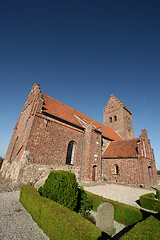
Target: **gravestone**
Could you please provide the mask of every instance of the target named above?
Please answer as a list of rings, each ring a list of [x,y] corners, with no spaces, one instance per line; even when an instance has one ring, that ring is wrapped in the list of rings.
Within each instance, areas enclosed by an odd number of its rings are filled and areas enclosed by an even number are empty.
[[[109,234],[109,235],[113,235],[115,232],[116,231],[114,227],[114,208],[112,204],[105,202],[101,204],[97,209],[96,222],[96,226],[102,230],[103,231]]]

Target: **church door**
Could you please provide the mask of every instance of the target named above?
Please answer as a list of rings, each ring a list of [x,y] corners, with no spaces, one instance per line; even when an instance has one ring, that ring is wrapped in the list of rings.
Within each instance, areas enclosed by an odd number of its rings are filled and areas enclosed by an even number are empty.
[[[96,181],[97,179],[97,166],[95,164],[92,169],[92,181]]]

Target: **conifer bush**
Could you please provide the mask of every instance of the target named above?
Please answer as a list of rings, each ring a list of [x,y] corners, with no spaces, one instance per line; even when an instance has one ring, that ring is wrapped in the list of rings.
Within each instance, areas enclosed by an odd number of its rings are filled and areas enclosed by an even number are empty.
[[[159,201],[160,199],[160,190],[156,190],[156,196]]]
[[[90,211],[91,211],[93,206],[91,201],[89,197],[88,197],[86,192],[82,186],[79,189],[78,187],[78,192],[79,192],[78,196],[78,200],[77,211],[83,214],[85,214],[90,215]]]
[[[77,206],[78,202],[78,184],[76,180],[75,174],[67,171],[57,170],[58,171],[54,171],[50,172],[50,173],[44,184],[42,189],[40,189],[40,191],[42,190],[42,196],[50,199],[72,210],[75,210]]]

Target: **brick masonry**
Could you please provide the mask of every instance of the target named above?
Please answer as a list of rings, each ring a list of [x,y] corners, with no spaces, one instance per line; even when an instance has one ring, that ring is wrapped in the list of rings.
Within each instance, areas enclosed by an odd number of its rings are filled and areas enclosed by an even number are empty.
[[[16,183],[23,184],[29,183],[38,187],[43,184],[50,171],[60,169],[74,172],[78,180],[83,181],[92,181],[109,180],[126,184],[137,185],[143,184],[147,186],[157,183],[157,177],[153,150],[147,135],[147,131],[143,130],[138,142],[137,149],[138,153],[136,157],[129,156],[124,158],[118,156],[114,159],[111,155],[109,158],[104,158],[103,155],[114,138],[111,136],[117,136],[115,132],[109,128],[108,129],[110,137],[103,135],[102,129],[104,125],[101,124],[102,128],[95,126],[95,120],[89,121],[87,116],[83,115],[83,119],[81,118],[82,114],[77,112],[73,109],[61,104],[61,111],[65,110],[65,114],[68,114],[68,119],[76,118],[76,124],[67,120],[67,118],[63,119],[58,115],[46,111],[47,107],[42,93],[37,83],[35,83],[21,112],[13,132],[1,170],[2,176]],[[133,131],[132,114],[115,96],[112,95],[104,111],[104,124],[114,129],[124,139],[134,139]],[[66,160],[70,141],[73,146],[70,156],[72,160],[68,165]],[[49,96],[47,99],[51,107],[52,100]]]
[[[148,138],[147,132],[144,128],[141,134],[137,140],[137,146],[136,148],[137,152],[137,156],[128,156],[127,158],[126,153],[124,156],[117,156],[119,155],[112,157],[103,157],[103,161],[104,177],[105,180],[109,180],[115,182],[120,182],[125,184],[136,185],[146,185],[144,186],[156,185],[158,181],[157,178],[155,162],[153,149],[151,147],[150,141]],[[122,155],[123,151],[121,149],[121,155]]]
[[[104,124],[110,127],[116,131],[123,139],[132,139],[134,138],[133,125],[132,116],[132,112],[120,101],[112,94],[111,94],[110,98],[105,108],[103,113],[104,119]]]

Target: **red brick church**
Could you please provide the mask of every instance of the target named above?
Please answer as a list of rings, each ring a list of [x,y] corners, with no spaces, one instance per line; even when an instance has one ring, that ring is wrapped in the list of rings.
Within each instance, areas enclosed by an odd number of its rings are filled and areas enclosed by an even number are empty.
[[[112,94],[104,110],[104,125],[78,111],[48,96],[40,90],[39,84],[35,83],[21,112],[14,129],[4,161],[1,171],[4,177],[16,183],[29,183],[38,186],[42,184],[51,170],[56,170],[61,169],[74,172],[79,181],[98,181],[105,180],[138,186],[142,184],[148,186],[157,184],[157,178],[154,153],[147,135],[147,131],[143,129],[141,134],[138,138],[134,138],[132,118],[132,112],[120,101]]]

